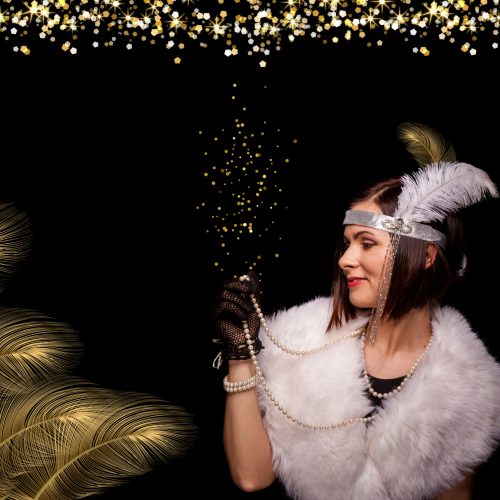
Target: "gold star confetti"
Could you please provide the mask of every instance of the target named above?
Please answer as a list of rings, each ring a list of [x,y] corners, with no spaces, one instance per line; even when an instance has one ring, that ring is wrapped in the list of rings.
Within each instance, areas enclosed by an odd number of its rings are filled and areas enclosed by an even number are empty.
[[[378,7],[379,5],[382,9],[383,12],[383,7],[384,7],[388,6],[386,5],[386,1],[384,0],[375,0],[375,3],[379,4],[376,6]]]
[[[372,10],[370,7],[370,13],[368,14],[365,13],[366,17],[366,21],[368,21],[370,29],[371,31],[372,27],[372,22],[376,27],[376,23],[377,19],[374,16],[371,11]]]
[[[37,14],[38,9],[38,5],[36,1],[33,1],[31,7],[29,7],[28,6],[25,2],[24,5],[28,7],[28,11],[27,13],[31,14],[30,15],[30,23],[32,20],[32,16]]]

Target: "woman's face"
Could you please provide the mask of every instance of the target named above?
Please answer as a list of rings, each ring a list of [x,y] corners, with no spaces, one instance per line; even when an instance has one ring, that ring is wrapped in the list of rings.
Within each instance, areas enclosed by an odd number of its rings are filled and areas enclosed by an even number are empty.
[[[349,280],[349,300],[355,306],[361,308],[372,308],[379,283],[385,256],[390,240],[390,233],[385,231],[364,226],[348,224],[344,229],[344,240],[345,250],[339,264],[343,271],[346,278],[358,277],[364,279],[353,284]],[[383,214],[378,205],[368,202],[363,202],[354,206],[351,210],[361,210]]]

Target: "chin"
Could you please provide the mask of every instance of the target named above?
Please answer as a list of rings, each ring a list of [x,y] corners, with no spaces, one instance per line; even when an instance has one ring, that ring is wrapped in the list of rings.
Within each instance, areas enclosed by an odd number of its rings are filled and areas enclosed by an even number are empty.
[[[350,297],[350,301],[352,305],[360,309],[372,309],[373,307],[373,299],[369,304],[367,301],[359,300],[352,300]]]

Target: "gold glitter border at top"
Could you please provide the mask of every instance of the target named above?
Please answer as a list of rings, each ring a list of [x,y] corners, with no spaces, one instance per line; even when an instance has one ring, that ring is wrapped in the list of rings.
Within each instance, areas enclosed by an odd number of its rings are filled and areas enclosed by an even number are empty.
[[[62,50],[77,54],[76,41],[86,37],[85,42],[96,48],[103,45],[107,47],[117,43],[117,35],[129,51],[140,41],[155,44],[166,37],[170,39],[164,47],[184,49],[184,39],[199,40],[200,47],[206,48],[208,39],[218,41],[227,57],[239,54],[237,42],[241,41],[240,47],[250,45],[249,56],[256,52],[268,57],[273,44],[278,52],[283,38],[290,43],[309,33],[310,37],[338,43],[342,38],[348,41],[356,37],[376,40],[381,32],[385,35],[396,32],[411,35],[404,38],[405,43],[426,36],[431,29],[441,41],[456,42],[451,33],[476,41],[480,32],[493,25],[492,36],[498,35],[500,16],[498,9],[499,0],[444,0],[441,4],[420,2],[419,11],[412,6],[412,0],[403,0],[398,3],[384,0],[337,0],[297,2],[273,0],[267,2],[248,0],[239,6],[240,12],[229,18],[227,11],[211,8],[212,12],[202,12],[189,0],[138,0],[139,6],[133,1],[107,0],[44,0],[40,3],[34,0],[29,4],[21,0],[2,0],[0,11],[0,43],[23,38],[31,30],[38,30],[40,39],[55,42],[62,36],[66,41],[61,46]],[[478,51],[464,40],[460,50],[475,55]],[[413,51],[428,56],[431,51],[426,47],[414,47]],[[12,49],[28,55],[31,51],[25,44],[20,48],[16,45]],[[384,42],[379,39],[373,43],[369,40],[367,46],[381,46]],[[233,11],[241,0],[226,2]],[[107,38],[105,42],[94,40],[98,36]],[[176,65],[181,62],[180,56],[173,58]],[[266,62],[262,59],[260,66],[265,68]],[[493,49],[498,48],[498,43],[494,42]],[[176,37],[182,38],[177,44]],[[220,5],[226,0],[218,0]]]

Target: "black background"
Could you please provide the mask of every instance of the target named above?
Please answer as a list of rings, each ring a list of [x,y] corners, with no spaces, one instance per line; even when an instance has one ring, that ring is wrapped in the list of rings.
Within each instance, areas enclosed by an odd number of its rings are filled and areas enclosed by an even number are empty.
[[[399,35],[380,48],[344,44],[326,46],[316,41],[295,42],[266,58],[267,67],[260,68],[261,55],[224,57],[218,52],[187,45],[181,65],[174,65],[172,51],[129,52],[117,50],[61,59],[69,54],[10,56],[5,63],[2,84],[2,179],[0,197],[28,213],[34,224],[33,250],[2,294],[0,305],[36,309],[76,328],[85,346],[85,357],[73,373],[108,388],[150,393],[188,409],[199,428],[199,438],[187,456],[108,491],[103,498],[165,498],[176,491],[194,499],[215,495],[219,498],[272,497],[271,493],[244,494],[232,483],[222,444],[225,393],[220,383],[227,372],[227,362],[217,371],[211,365],[219,349],[211,340],[218,336],[207,316],[221,281],[246,273],[257,254],[264,314],[307,301],[330,292],[334,249],[350,194],[370,180],[414,171],[417,167],[395,137],[395,126],[404,121],[421,122],[438,130],[451,139],[459,159],[484,170],[499,185],[494,70],[497,61],[492,56],[474,57],[451,48],[427,57],[411,53]],[[490,200],[461,211],[468,239],[469,278],[463,286],[448,290],[441,303],[453,305],[466,316],[493,356],[500,359],[495,310],[498,302],[497,273],[499,200]],[[212,166],[223,169],[236,132],[235,119],[245,123],[244,134],[266,135],[254,143],[262,144],[260,162],[273,157],[273,181],[283,192],[269,189],[268,201],[279,203],[274,209],[256,208],[254,226],[269,228],[234,239],[216,232],[213,216],[219,206],[234,208],[232,190],[210,185]],[[500,460],[498,451],[479,471],[475,498],[483,498],[493,483]]]

